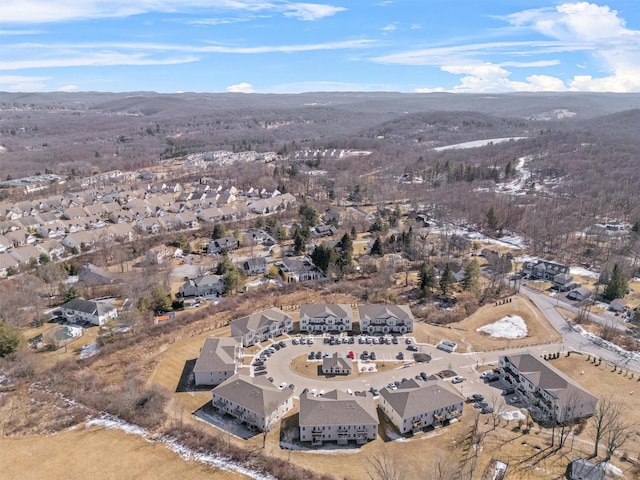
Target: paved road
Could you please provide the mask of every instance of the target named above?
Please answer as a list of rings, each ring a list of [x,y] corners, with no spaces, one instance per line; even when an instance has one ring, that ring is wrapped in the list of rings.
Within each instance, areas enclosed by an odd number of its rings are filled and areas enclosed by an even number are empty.
[[[287,346],[274,353],[266,362],[267,370],[266,377],[273,377],[273,382],[276,386],[283,382],[295,385],[295,396],[299,396],[304,388],[328,391],[335,389],[356,391],[369,390],[372,386],[379,389],[394,381],[400,381],[404,378],[413,378],[422,371],[432,375],[444,370],[452,370],[456,374],[464,377],[465,381],[453,386],[465,396],[474,393],[482,393],[487,398],[498,395],[501,391],[498,383],[487,384],[479,378],[476,367],[483,364],[497,364],[498,356],[517,353],[526,349],[518,348],[487,352],[459,354],[445,352],[427,344],[416,344],[419,348],[419,353],[425,353],[431,356],[431,361],[427,363],[414,363],[396,360],[396,356],[401,350],[405,355],[405,359],[412,359],[413,352],[407,350],[406,337],[399,337],[400,343],[396,345],[372,345],[368,344],[330,345],[323,344],[323,337],[315,337],[314,345],[293,345],[290,338],[285,339]],[[377,363],[394,364],[396,368],[380,372],[372,372],[358,373],[356,377],[312,378],[294,372],[290,367],[292,360],[301,355],[307,356],[309,352],[318,350],[331,355],[336,352],[344,356],[352,350],[358,359],[363,350],[376,352],[378,358]],[[559,352],[563,344],[557,343],[526,348],[537,355]],[[321,360],[308,362],[310,371],[320,366]],[[358,362],[354,360],[354,372],[358,367]]]
[[[412,359],[413,352],[407,350],[406,337],[399,337],[400,343],[388,345],[384,344],[350,344],[333,345],[323,344],[323,337],[316,337],[313,345],[293,345],[290,337],[284,337],[287,346],[274,353],[266,362],[267,370],[259,373],[273,378],[274,384],[278,385],[283,382],[295,385],[295,395],[298,396],[304,388],[328,391],[335,389],[360,391],[369,390],[372,386],[379,389],[392,382],[414,377],[421,372],[431,375],[444,370],[450,370],[464,377],[465,381],[454,386],[465,396],[474,393],[481,393],[489,398],[500,392],[499,384],[486,384],[479,377],[475,367],[485,364],[497,364],[498,356],[521,353],[528,350],[540,357],[545,354],[573,350],[598,356],[617,365],[640,372],[640,361],[636,358],[629,358],[597,345],[572,329],[568,323],[556,309],[557,300],[524,286],[520,289],[545,316],[550,323],[563,337],[563,343],[545,344],[533,347],[523,347],[485,352],[477,352],[461,354],[444,352],[428,344],[416,344],[414,337],[409,337],[421,352],[431,356],[431,361],[427,363],[414,363],[397,360],[397,353],[403,352],[407,360]],[[395,368],[379,372],[360,372],[360,367],[371,365],[354,361],[354,371],[358,371],[357,376],[346,379],[342,377],[329,378],[321,377],[313,378],[294,372],[290,366],[293,359],[304,354],[305,359],[310,351],[346,356],[349,351],[354,351],[357,360],[364,350],[375,351],[378,357],[377,364],[395,365]],[[308,361],[310,372],[321,364],[320,360]],[[242,367],[253,373],[253,367]]]
[[[564,348],[583,352],[598,356],[605,360],[635,371],[640,372],[640,360],[623,356],[615,352],[599,346],[572,329],[568,323],[556,309],[556,300],[542,293],[523,286],[519,291],[527,296],[545,316],[550,323],[563,337],[563,342]]]

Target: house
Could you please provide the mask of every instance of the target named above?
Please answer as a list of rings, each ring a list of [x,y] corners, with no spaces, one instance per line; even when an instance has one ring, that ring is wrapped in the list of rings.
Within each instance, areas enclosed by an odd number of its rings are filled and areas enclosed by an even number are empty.
[[[327,332],[348,332],[352,331],[352,327],[353,315],[351,306],[347,304],[304,304],[300,306],[300,330],[311,334],[315,334]]]
[[[535,262],[531,261],[525,261],[522,268],[522,273],[536,280],[540,280],[553,281],[554,277],[559,274],[569,274],[571,269],[567,266],[543,260],[539,260]]]
[[[315,280],[319,275],[318,271],[309,259],[305,257],[301,257],[297,258],[284,256],[283,261],[283,265],[282,270],[284,279],[288,282],[300,282],[304,281]]]
[[[43,225],[38,226],[36,230],[37,235],[42,238],[62,238],[66,233],[66,224],[59,221],[54,222],[56,223],[50,223]]]
[[[18,229],[7,232],[4,234],[5,238],[12,242],[14,247],[17,247],[34,244],[37,240],[35,236],[30,233],[26,230],[22,229]]]
[[[220,384],[237,373],[237,365],[236,360],[240,357],[241,347],[239,340],[232,337],[216,337],[206,339],[193,370],[194,374],[195,385],[198,386],[206,385],[215,386]]]
[[[337,352],[330,357],[323,358],[321,369],[323,375],[348,375],[352,373],[352,359],[343,357]]]
[[[92,246],[97,240],[97,238],[93,232],[89,231],[79,231],[75,233],[71,233],[64,237],[61,243],[66,247],[80,250],[84,248]]]
[[[7,253],[0,253],[0,278],[4,278],[8,276],[12,272],[17,272],[19,266],[19,262]]]
[[[396,427],[401,434],[410,432],[415,433],[427,427],[434,426],[441,426],[462,415],[464,398],[459,394],[448,384],[441,380],[431,380],[419,383],[412,379],[401,383],[395,391],[387,387],[380,389],[380,395],[379,408]]]
[[[569,480],[605,480],[607,470],[605,464],[600,462],[594,462],[584,458],[574,457],[571,462],[567,465],[566,474],[566,478]]]
[[[566,273],[560,273],[552,277],[553,288],[560,292],[564,292],[572,289],[580,285],[573,282],[573,278],[570,274]]]
[[[262,274],[266,273],[267,269],[267,263],[265,257],[257,257],[255,258],[250,258],[246,260],[242,263],[242,267],[246,274],[250,276],[255,275]]]
[[[184,298],[184,297],[201,296],[220,296],[224,291],[223,275],[210,274],[191,279],[186,279],[185,283],[180,287],[177,296]]]
[[[49,239],[37,244],[36,243],[36,248],[43,253],[47,255],[50,259],[55,260],[63,258],[65,254],[65,249],[63,245],[57,241],[53,239]]]
[[[276,244],[276,241],[270,234],[263,230],[255,229],[252,228],[245,231],[243,235],[243,245],[248,246],[255,246],[260,245],[271,246]]]
[[[187,228],[196,228],[198,225],[198,220],[196,214],[193,212],[184,211],[176,215],[177,221],[178,219],[179,224],[184,226]]]
[[[72,323],[84,321],[101,326],[109,320],[117,318],[117,311],[115,307],[109,303],[103,302],[91,301],[80,298],[76,298],[67,302],[60,307],[63,316]]]
[[[134,231],[130,224],[123,223],[118,223],[120,224],[111,225],[106,228],[106,231],[115,239],[122,242],[129,242],[133,241],[134,235]]]
[[[610,302],[609,306],[610,310],[614,311],[615,312],[623,312],[626,308],[627,304],[626,300],[619,298],[621,299],[615,299]]]
[[[0,235],[0,253],[3,253],[12,248],[13,248],[13,242],[9,239],[4,236],[5,235]]]
[[[212,222],[219,221],[223,216],[222,212],[217,207],[213,206],[213,207],[204,208],[198,212],[197,216],[200,221],[207,222]]]
[[[208,243],[207,248],[207,253],[212,254],[217,254],[221,253],[225,251],[229,251],[237,249],[239,245],[237,239],[232,235],[212,240]]]
[[[580,301],[584,300],[591,297],[592,293],[588,288],[584,287],[580,287],[570,291],[567,295],[567,298],[571,300]]]
[[[113,279],[112,275],[108,272],[90,263],[86,263],[78,270],[78,281],[87,285],[91,285],[95,286],[100,285],[106,285],[112,283]]]
[[[139,219],[136,223],[136,226],[142,230],[146,231],[146,232],[151,234],[155,234],[159,233],[160,229],[162,228],[160,224],[156,218],[148,217]]]
[[[290,205],[294,204],[296,201],[294,196],[288,192],[274,197],[258,200],[249,204],[248,207],[251,212],[259,214],[268,214],[277,212],[277,211],[286,209]]]
[[[340,445],[347,445],[349,441],[361,445],[377,438],[379,421],[373,397],[369,392],[350,395],[342,391],[334,390],[328,392],[324,395],[316,397],[309,392],[304,393],[300,397],[299,430],[300,441],[309,442],[314,446],[320,446],[325,442],[336,442]]]
[[[172,249],[164,245],[158,245],[151,248],[145,253],[145,257],[146,261],[150,264],[161,264],[165,262],[165,260],[170,259],[172,255]]]
[[[563,423],[594,415],[597,398],[547,362],[542,360],[530,353],[524,353],[519,355],[499,356],[499,364],[502,380],[517,390],[523,395],[547,417],[559,423]]]
[[[277,308],[272,308],[267,310],[234,320],[230,321],[231,329],[231,336],[241,338],[243,346],[247,347],[292,331],[293,329],[293,318]]]
[[[212,406],[221,414],[228,414],[252,429],[263,431],[268,431],[287,413],[293,408],[293,391],[288,388],[280,389],[274,385],[263,376],[256,377],[240,374],[235,374],[212,390]]]
[[[360,322],[360,331],[369,335],[380,334],[398,334],[402,335],[413,331],[413,324],[414,318],[408,305],[363,305],[358,307]]]
[[[35,264],[39,263],[40,256],[42,255],[42,252],[32,245],[25,245],[23,246],[14,248],[8,253],[16,260],[22,264]]]
[[[315,237],[319,237],[332,236],[337,232],[336,228],[332,225],[319,225],[314,227],[313,234]]]

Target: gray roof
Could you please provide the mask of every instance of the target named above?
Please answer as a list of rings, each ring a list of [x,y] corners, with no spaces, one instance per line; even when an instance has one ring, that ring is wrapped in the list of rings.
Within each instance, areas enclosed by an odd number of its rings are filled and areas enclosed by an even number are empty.
[[[368,393],[364,395],[349,395],[341,391],[333,390],[320,397],[315,397],[308,392],[300,396],[299,426],[336,425],[356,425],[379,424],[376,408],[372,395]]]
[[[276,387],[263,376],[257,377],[253,377],[242,374],[235,374],[224,382],[213,389],[212,394],[226,399],[249,410],[262,416],[267,416],[294,394],[293,391],[288,388],[281,390]]]
[[[111,311],[116,310],[114,306],[106,303],[86,300],[81,298],[76,298],[67,302],[60,307],[71,310],[73,310],[94,315],[103,315]]]
[[[323,358],[322,367],[323,371],[329,369],[333,369],[337,368],[344,369],[352,369],[352,359],[348,358],[341,357],[339,353],[335,352],[332,357]]]
[[[602,463],[596,463],[584,458],[574,457],[574,458],[568,467],[568,478],[571,480],[604,480],[606,472],[605,465]]]
[[[300,313],[300,318],[306,317],[309,318],[326,318],[330,316],[333,316],[337,318],[341,318],[352,319],[352,309],[350,305],[346,304],[302,304],[299,309]]]
[[[85,263],[80,269],[78,273],[78,277],[79,281],[87,281],[91,279],[95,279],[95,275],[103,278],[105,282],[109,283],[112,279],[111,274],[99,267],[90,263]]]
[[[272,308],[267,310],[260,312],[231,321],[231,323],[243,333],[252,332],[257,330],[264,326],[274,322],[281,323],[288,319],[292,319],[291,317],[281,310],[277,308]]]
[[[448,407],[465,401],[449,384],[441,380],[430,380],[420,384],[412,379],[400,384],[397,390],[392,390],[387,387],[380,390],[380,394],[402,418],[406,418],[420,415],[426,412]]]
[[[231,370],[235,370],[235,354],[236,348],[240,346],[239,340],[232,337],[217,337],[215,338],[207,338],[201,350],[193,370],[195,372],[227,371]]]
[[[586,402],[598,400],[594,396],[575,383],[568,377],[545,361],[543,361],[530,353],[522,353],[524,354],[506,356],[510,363],[516,367],[521,375],[528,379],[532,384],[546,391],[560,400],[569,400],[573,397],[579,398]]]
[[[413,316],[408,305],[396,305],[376,304],[360,305],[358,309],[361,321],[366,318],[372,319],[379,318],[387,318],[394,317],[400,319],[408,319],[413,320]]]

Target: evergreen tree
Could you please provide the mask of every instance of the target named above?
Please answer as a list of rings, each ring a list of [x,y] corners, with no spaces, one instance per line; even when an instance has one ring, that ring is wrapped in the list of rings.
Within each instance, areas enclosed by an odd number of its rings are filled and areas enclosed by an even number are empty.
[[[218,239],[224,237],[226,234],[226,230],[223,224],[221,223],[217,223],[214,227],[212,235],[213,240]]]
[[[468,291],[477,291],[478,287],[480,271],[478,261],[474,258],[466,265],[465,272],[463,282],[463,288]]]
[[[635,234],[640,233],[640,221],[636,221],[634,225],[632,227],[632,232],[637,233]]]
[[[302,233],[301,233],[300,229],[295,229],[294,236],[293,235],[294,245],[294,253],[299,254],[303,252],[304,252],[306,245],[306,241]]]
[[[311,259],[315,266],[321,270],[325,275],[327,271],[329,266],[336,263],[338,259],[338,256],[334,248],[322,245],[317,245],[311,255]]]
[[[419,269],[418,275],[419,283],[419,288],[424,294],[431,293],[436,284],[436,274],[435,269],[431,266],[427,265],[426,263],[422,263]]]
[[[626,293],[628,286],[628,282],[624,277],[618,264],[616,263],[604,291],[603,296],[605,300],[611,301],[618,298],[623,298]]]
[[[373,255],[377,255],[381,256],[384,255],[382,244],[382,243],[379,237],[376,237],[376,239],[372,245],[370,253]]]
[[[319,220],[319,215],[317,211],[310,205],[304,202],[299,208],[299,213],[302,225],[304,226],[311,227],[315,226]]]
[[[353,242],[349,234],[345,233],[342,237],[340,241],[341,252],[340,259],[340,265],[343,267],[348,267],[352,264],[353,256]]]
[[[4,321],[0,323],[0,357],[3,357],[15,351],[19,347],[22,340],[22,336],[19,330],[11,326]]]
[[[499,224],[499,220],[497,215],[493,207],[492,208],[491,206],[486,215],[488,228],[494,231],[498,229]]]
[[[449,264],[446,265],[441,275],[440,281],[439,283],[442,294],[445,298],[449,294],[452,289],[455,280],[451,271]]]
[[[350,234],[353,240],[355,240],[357,237],[357,231],[355,226],[352,226]]]

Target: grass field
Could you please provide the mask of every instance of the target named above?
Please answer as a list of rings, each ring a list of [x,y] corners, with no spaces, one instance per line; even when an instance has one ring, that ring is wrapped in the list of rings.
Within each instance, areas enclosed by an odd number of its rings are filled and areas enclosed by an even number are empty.
[[[161,443],[151,443],[135,435],[128,434],[122,431],[98,427],[72,429],[52,436],[30,437],[15,439],[0,439],[0,477],[6,479],[39,480],[83,480],[91,478],[103,480],[120,480],[124,478],[132,478],[144,480],[196,480],[205,479],[228,480],[240,480],[249,478],[236,472],[220,470],[194,461],[186,461]]]

